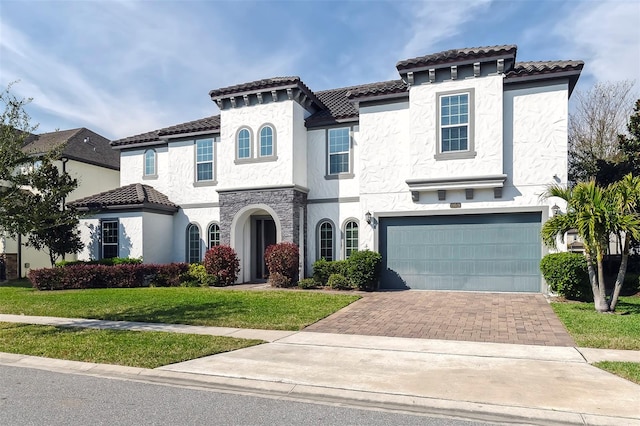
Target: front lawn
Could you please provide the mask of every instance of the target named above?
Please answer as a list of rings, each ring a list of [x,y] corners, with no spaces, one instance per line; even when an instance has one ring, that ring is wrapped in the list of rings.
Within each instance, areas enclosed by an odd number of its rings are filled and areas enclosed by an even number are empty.
[[[640,384],[640,363],[628,362],[616,362],[604,361],[592,364],[595,366],[602,369],[634,382]]]
[[[595,311],[593,303],[555,302],[550,304],[578,345],[584,347],[633,350],[640,350],[640,297],[633,296],[631,297],[621,297],[617,306],[615,314],[602,314]]]
[[[51,291],[37,291],[25,285],[14,284],[0,286],[0,313],[45,316],[150,322],[246,328],[285,330],[299,330],[333,313],[360,298],[356,295],[342,295],[313,292],[267,290],[231,291],[208,288],[164,288],[102,289]]]
[[[259,340],[250,340],[227,337],[160,332],[145,332],[114,330],[101,330],[6,323],[0,322],[0,352],[12,353],[70,360],[121,365],[146,368],[154,368],[165,365],[252,346],[263,342]]]

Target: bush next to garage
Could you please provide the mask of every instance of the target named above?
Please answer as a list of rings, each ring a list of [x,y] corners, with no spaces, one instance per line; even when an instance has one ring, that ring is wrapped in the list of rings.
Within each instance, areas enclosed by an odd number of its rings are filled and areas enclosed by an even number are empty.
[[[368,250],[354,252],[346,261],[347,276],[354,286],[361,290],[371,291],[376,290],[381,270],[382,258],[381,254]]]
[[[552,291],[568,299],[584,301],[592,301],[592,292],[589,280],[586,261],[584,255],[577,253],[564,252],[562,253],[554,253],[546,255],[541,261],[540,268],[544,278]]]
[[[329,278],[332,274],[337,274],[345,276],[347,273],[347,264],[345,260],[332,261],[328,261],[323,258],[313,263],[313,279],[321,286],[327,286]]]
[[[182,263],[172,263],[170,264],[120,264],[112,266],[93,264],[81,264],[73,265],[62,268],[48,268],[31,270],[28,275],[33,287],[39,290],[55,290],[101,288],[129,288],[155,286],[162,287],[177,286],[181,285],[181,278],[188,270],[188,264]]]
[[[223,245],[213,247],[206,252],[203,263],[207,273],[214,277],[214,286],[226,286],[233,285],[237,280],[240,269],[239,264],[239,259],[234,249],[229,246]]]
[[[288,287],[297,282],[299,266],[299,249],[296,244],[288,242],[283,242],[278,244],[270,245],[265,252],[265,262],[269,272],[269,281],[273,287]],[[282,279],[283,276],[289,280]]]

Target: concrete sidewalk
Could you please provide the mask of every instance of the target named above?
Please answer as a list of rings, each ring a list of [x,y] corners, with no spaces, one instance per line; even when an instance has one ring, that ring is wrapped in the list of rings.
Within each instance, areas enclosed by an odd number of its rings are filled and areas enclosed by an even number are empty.
[[[6,315],[0,315],[2,321],[102,328],[186,332],[258,338],[270,343],[162,367],[154,370],[56,360],[0,353],[0,364],[39,368],[93,375],[252,393],[284,398],[462,417],[481,420],[518,422],[532,424],[593,424],[640,425],[640,386],[591,366],[590,362],[603,360],[640,362],[640,351],[617,351],[581,348],[467,342],[302,332],[291,332],[219,328]]]

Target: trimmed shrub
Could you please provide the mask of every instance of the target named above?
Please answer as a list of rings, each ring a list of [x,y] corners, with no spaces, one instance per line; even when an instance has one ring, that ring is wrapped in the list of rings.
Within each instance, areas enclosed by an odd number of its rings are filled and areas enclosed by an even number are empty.
[[[188,271],[184,273],[181,277],[181,285],[186,287],[209,286],[215,286],[216,282],[216,277],[212,276],[207,273],[205,268],[203,264],[198,263],[188,264]]]
[[[304,278],[298,282],[298,287],[301,289],[310,289],[315,288],[317,287],[317,283],[314,279],[310,278]]]
[[[344,275],[338,274],[330,274],[328,281],[328,286],[333,289],[342,290],[350,290],[356,288],[352,284],[349,279],[347,279]]]
[[[111,258],[85,261],[81,260],[68,261],[64,260],[56,262],[54,266],[61,267],[77,265],[103,265],[110,266],[124,264],[142,264],[142,258],[123,258],[117,257],[115,258]]]
[[[372,291],[376,289],[381,271],[382,257],[380,253],[375,252],[368,250],[354,252],[346,261],[347,276],[353,285],[360,290]]]
[[[593,296],[588,276],[587,265],[584,255],[577,253],[564,252],[562,253],[554,253],[546,255],[541,261],[540,266],[541,271],[547,283],[552,291],[568,299],[584,301],[593,301]]]
[[[332,261],[328,261],[323,258],[313,263],[313,278],[317,284],[323,286],[327,286],[330,275],[334,274],[347,275],[347,264],[345,260]]]
[[[297,281],[299,266],[299,249],[297,245],[289,242],[284,242],[268,246],[265,252],[265,260],[269,273],[269,280],[270,284],[272,281],[271,277],[277,274],[287,277],[290,281],[292,283]],[[273,287],[282,287],[280,286],[272,284]]]
[[[92,264],[80,264],[72,265],[61,268],[48,268],[29,271],[28,277],[34,288],[41,290],[83,289],[98,288],[129,288],[155,286],[179,286],[181,282],[181,277],[188,269],[188,264],[182,263],[174,263],[163,265],[135,264],[122,264],[111,266]]]
[[[269,275],[269,282],[272,287],[286,288],[291,287],[293,282],[292,282],[291,278],[288,277],[278,272],[275,272]]]
[[[237,280],[238,274],[240,270],[238,257],[234,249],[229,246],[223,245],[213,247],[207,251],[203,262],[206,272],[213,277],[213,283],[217,286],[226,286],[233,285]]]

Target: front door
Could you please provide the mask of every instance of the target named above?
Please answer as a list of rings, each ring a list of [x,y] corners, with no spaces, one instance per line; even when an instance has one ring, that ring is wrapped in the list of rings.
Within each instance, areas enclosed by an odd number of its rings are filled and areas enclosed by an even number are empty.
[[[254,246],[252,251],[253,255],[252,262],[252,279],[260,281],[268,279],[268,271],[264,257],[265,252],[267,247],[276,243],[276,229],[275,222],[269,217],[253,217],[252,238],[253,244]]]

